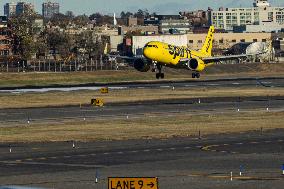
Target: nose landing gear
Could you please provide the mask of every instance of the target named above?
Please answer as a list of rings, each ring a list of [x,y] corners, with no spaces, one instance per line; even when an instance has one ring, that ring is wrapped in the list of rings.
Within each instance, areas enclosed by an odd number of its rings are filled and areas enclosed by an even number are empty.
[[[162,74],[162,65],[161,64],[157,64],[156,66],[156,70],[158,70],[158,73],[156,73],[156,79],[161,79],[159,78],[164,79],[164,75],[165,76],[163,72]]]

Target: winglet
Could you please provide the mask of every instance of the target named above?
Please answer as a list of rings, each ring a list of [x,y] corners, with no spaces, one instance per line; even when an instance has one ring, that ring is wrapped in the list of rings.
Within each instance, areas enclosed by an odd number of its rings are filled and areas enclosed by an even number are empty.
[[[201,50],[201,52],[207,56],[211,56],[212,54],[213,41],[213,37],[214,31],[215,31],[214,26],[210,26],[207,37],[206,38],[205,42]]]

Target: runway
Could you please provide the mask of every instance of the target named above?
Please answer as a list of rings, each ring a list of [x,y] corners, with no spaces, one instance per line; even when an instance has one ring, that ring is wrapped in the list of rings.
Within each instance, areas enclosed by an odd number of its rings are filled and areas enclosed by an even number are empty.
[[[37,86],[15,87],[0,87],[0,93],[24,93],[31,92],[40,93],[52,91],[60,91],[67,92],[71,91],[88,90],[98,90],[102,87],[108,87],[113,90],[142,88],[152,88],[152,89],[177,87],[182,88],[209,87],[248,87],[252,86],[271,87],[284,87],[284,77],[269,77],[263,78],[241,78],[225,79],[203,80],[196,80],[174,81],[151,81],[131,82],[109,83],[93,83],[77,85],[63,85],[41,86]]]
[[[90,105],[76,106],[50,107],[36,108],[4,109],[0,109],[0,119],[1,127],[19,125],[23,125],[36,123],[51,122],[57,122],[67,120],[96,120],[101,119],[105,120],[114,119],[125,119],[126,117],[129,119],[140,117],[160,115],[168,116],[183,113],[187,113],[190,115],[211,114],[239,112],[254,111],[284,111],[284,97],[280,96],[260,96],[258,97],[230,97],[190,99],[175,99],[146,101],[127,103],[113,103],[107,104],[103,107],[94,107]]]
[[[68,141],[64,142],[29,143],[0,143],[0,185],[14,185],[61,189],[96,188],[107,188],[107,177],[158,177],[160,189],[171,189],[175,188],[184,189],[216,188],[221,189],[229,188],[236,189],[248,188],[253,189],[265,188],[282,189],[284,182],[281,168],[284,163],[284,128],[271,131],[256,131],[244,133],[211,135],[199,137],[176,137],[165,139],[111,141],[79,142]],[[160,100],[126,103],[113,103],[107,104],[103,107],[94,107],[89,105],[77,106],[49,107],[14,109],[0,109],[0,127],[23,126],[47,122],[58,122],[66,120],[91,120],[130,119],[159,116],[173,116],[183,113],[190,115],[215,114],[268,111],[273,112],[282,112],[284,108],[284,96],[254,96],[248,97],[194,98]],[[228,87],[237,86],[284,87],[284,79],[266,79],[257,80],[235,80],[192,83],[180,83],[180,87],[194,87],[192,85],[199,85],[196,87],[213,87],[217,86]],[[138,84],[128,85],[128,87],[173,87],[168,83],[162,84]],[[234,176],[231,181],[231,171]],[[94,183],[97,177],[99,183]],[[125,87],[120,85],[114,87]]]
[[[121,177],[126,176],[153,176],[159,178],[159,186],[163,189],[170,189],[175,188],[186,189],[190,187],[194,189],[205,188],[273,188],[277,189],[283,188],[284,180],[282,173],[281,167],[284,161],[284,137],[283,139],[284,130],[277,130],[263,133],[258,132],[224,135],[215,135],[209,136],[200,140],[195,138],[176,138],[157,140],[101,141],[102,142],[75,143],[74,149],[71,142],[51,143],[11,144],[11,154],[9,151],[9,145],[4,144],[0,146],[0,181],[1,185],[15,185],[64,189],[71,188],[107,188],[107,178],[117,176]],[[230,180],[230,172],[233,172],[233,181]],[[242,176],[239,175],[241,165]],[[95,183],[96,176],[99,182]]]

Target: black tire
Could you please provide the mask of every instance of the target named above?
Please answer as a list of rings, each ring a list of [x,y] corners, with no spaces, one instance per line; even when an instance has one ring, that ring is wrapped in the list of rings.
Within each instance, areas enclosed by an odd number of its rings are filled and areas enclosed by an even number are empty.
[[[164,79],[165,75],[164,77],[164,73],[161,73],[160,75],[161,79]]]
[[[159,79],[160,77],[160,73],[156,73],[156,79]]]
[[[196,77],[195,73],[192,73],[192,78],[195,78]]]
[[[196,73],[196,78],[200,78],[200,73]]]

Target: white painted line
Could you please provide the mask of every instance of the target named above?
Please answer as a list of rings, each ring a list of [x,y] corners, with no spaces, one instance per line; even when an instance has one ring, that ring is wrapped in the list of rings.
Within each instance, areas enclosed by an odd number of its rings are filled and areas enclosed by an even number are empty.
[[[131,151],[131,153],[137,153],[139,151]]]
[[[102,154],[106,155],[109,155],[111,153],[106,153],[108,152]]]
[[[238,145],[243,145],[243,143],[235,143]]]
[[[145,152],[149,152],[151,150],[147,149],[145,150],[143,151]]]
[[[240,83],[231,83],[234,85],[240,85]]]
[[[117,154],[123,154],[123,152],[117,152]]]
[[[184,149],[191,149],[191,147],[184,147]]]
[[[176,150],[176,148],[170,148],[170,150]]]
[[[157,151],[163,151],[163,149],[157,149]]]

